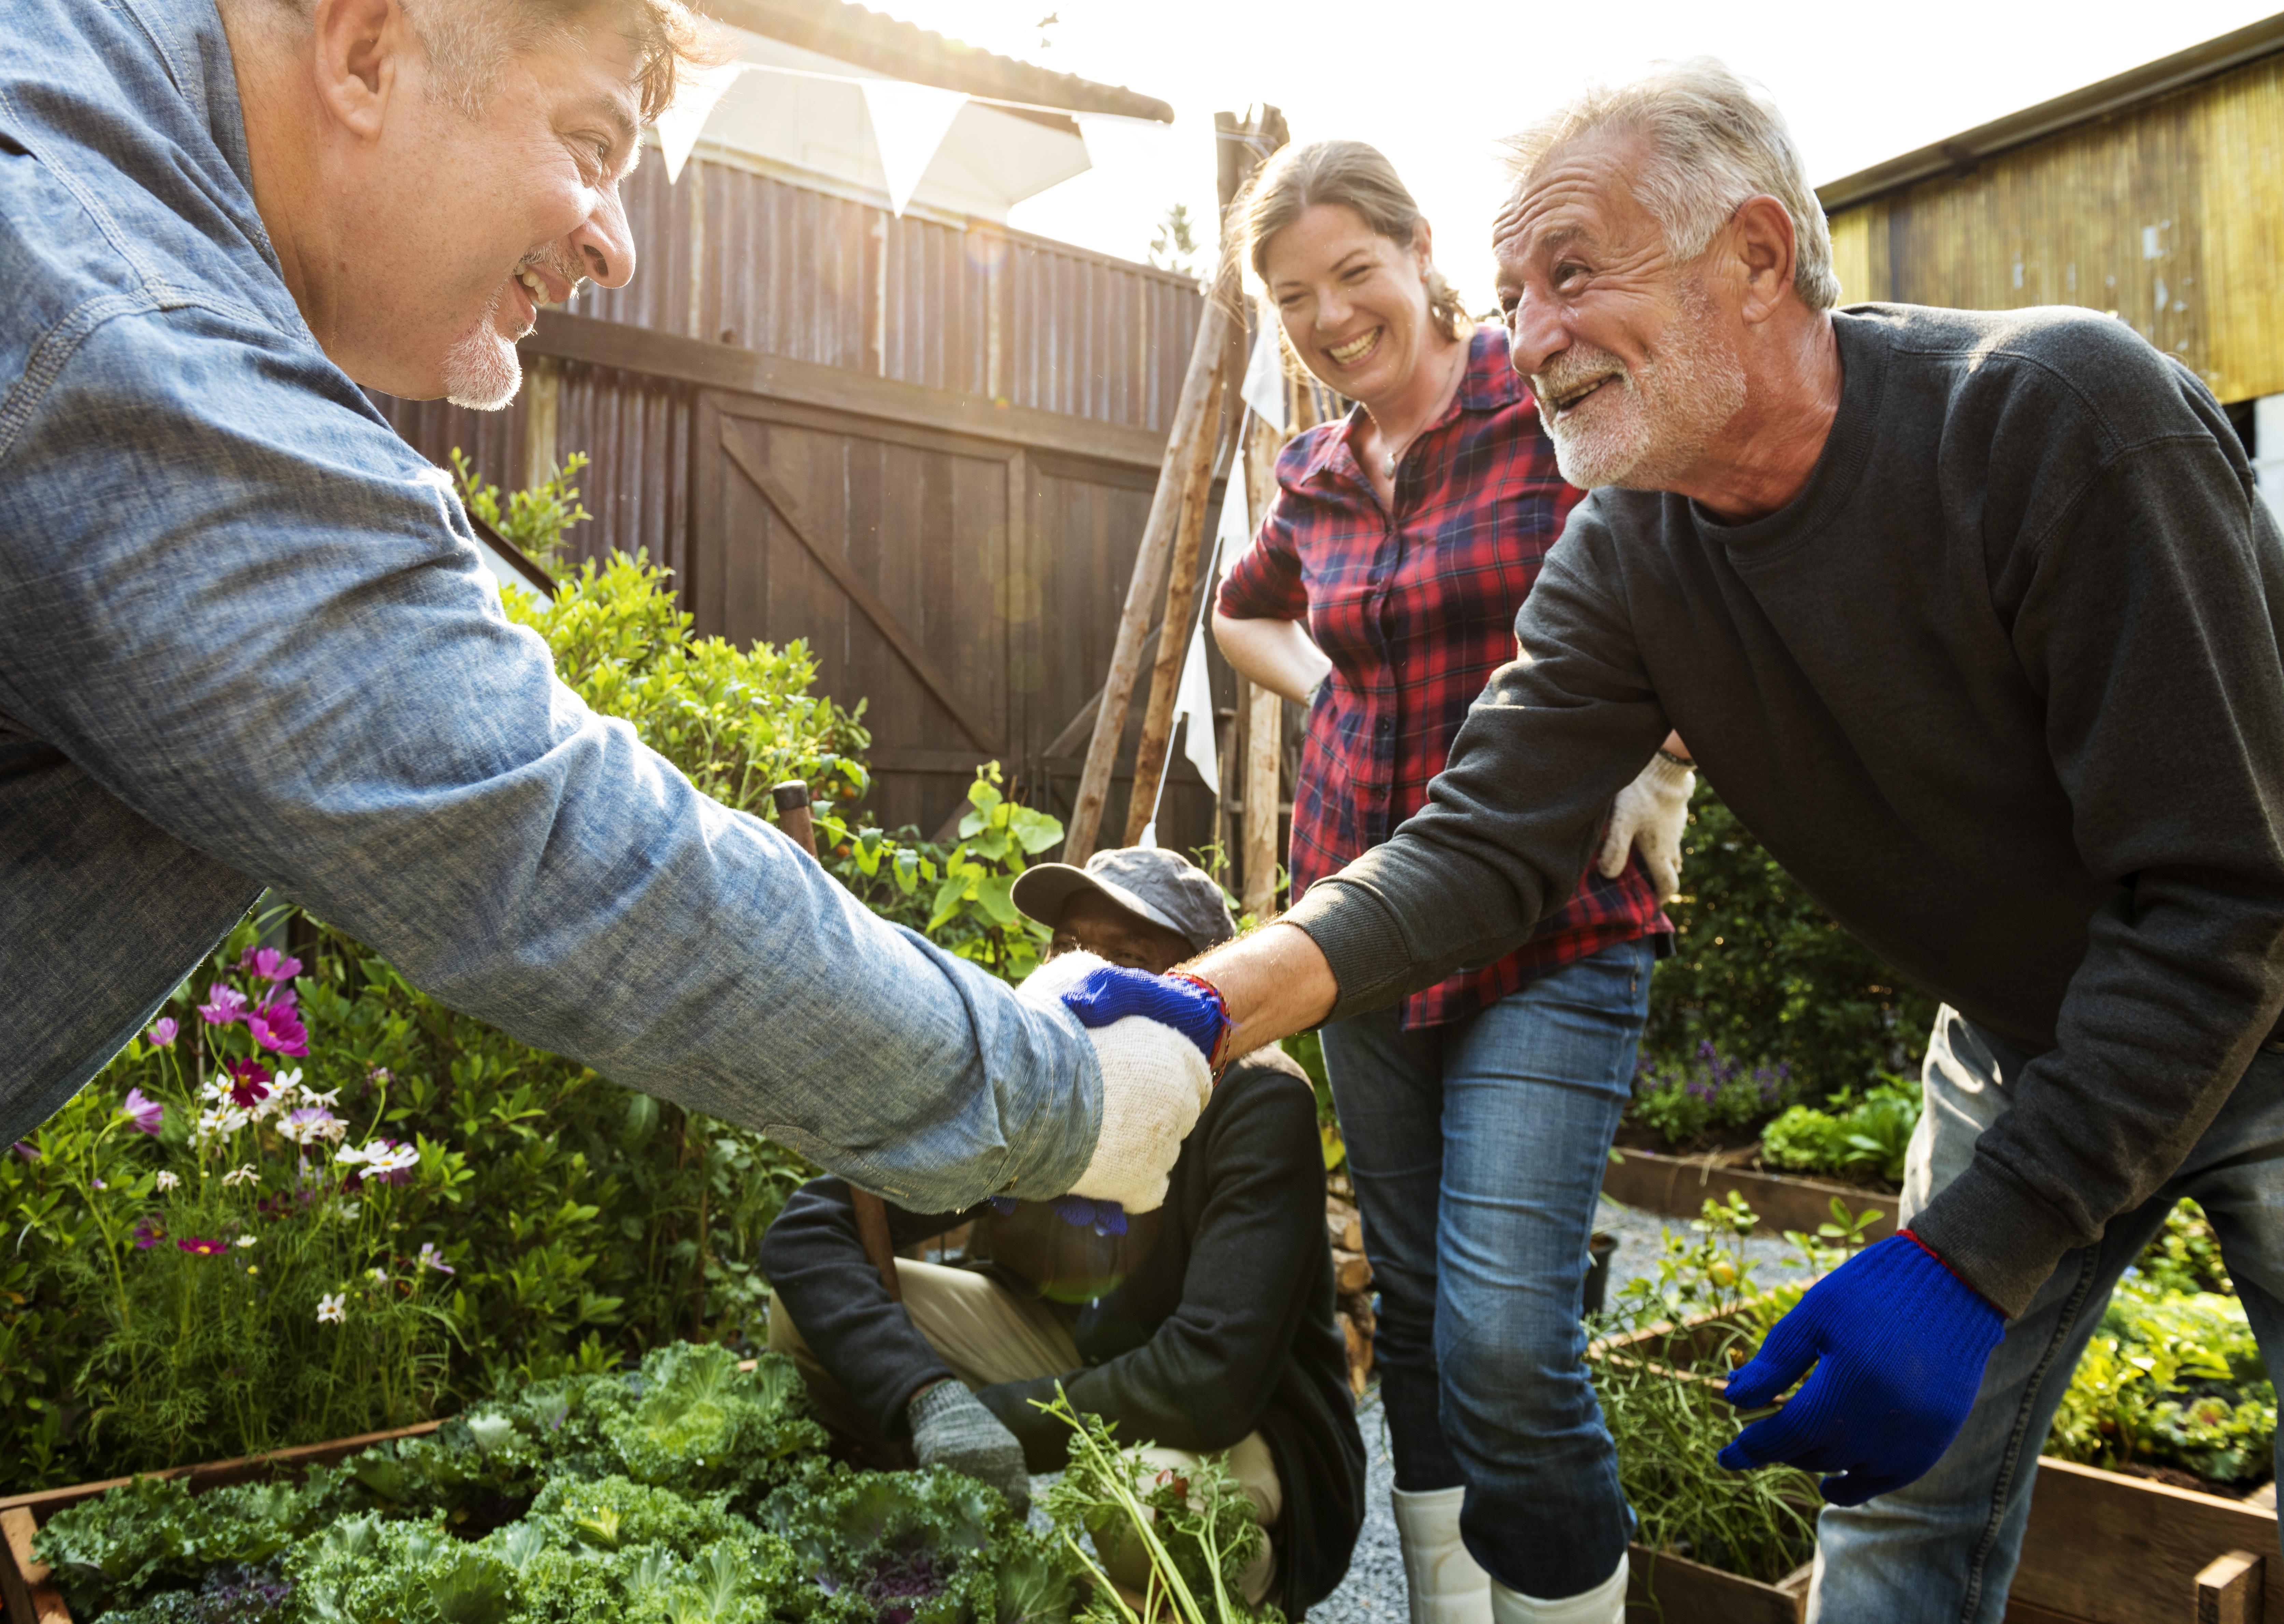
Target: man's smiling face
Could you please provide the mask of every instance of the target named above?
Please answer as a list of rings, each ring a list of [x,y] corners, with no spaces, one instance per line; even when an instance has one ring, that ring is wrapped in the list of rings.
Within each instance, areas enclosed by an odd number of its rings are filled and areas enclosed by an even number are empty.
[[[1498,297],[1509,332],[1513,366],[1529,379],[1565,479],[1580,487],[1666,488],[1685,479],[1717,433],[1745,405],[1746,382],[1727,312],[1695,268],[1671,259],[1661,224],[1634,194],[1627,178],[1644,154],[1642,138],[1627,131],[1592,131],[1551,153],[1502,210],[1493,227]]]
[[[583,278],[619,286],[633,273],[635,255],[617,188],[640,152],[636,52],[597,12],[594,26],[547,32],[506,59],[473,114],[435,89],[433,72],[418,46],[403,53],[378,136],[360,154],[349,180],[364,192],[333,274],[319,335],[360,382],[416,399],[444,394],[464,406],[504,407],[521,380],[514,342],[532,329],[539,307],[566,301]]]

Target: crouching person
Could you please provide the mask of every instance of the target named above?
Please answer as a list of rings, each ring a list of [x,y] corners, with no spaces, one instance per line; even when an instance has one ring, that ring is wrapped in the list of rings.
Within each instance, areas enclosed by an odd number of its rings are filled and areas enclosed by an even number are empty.
[[[1248,1602],[1273,1601],[1295,1620],[1343,1577],[1364,1512],[1365,1455],[1349,1391],[1323,1214],[1324,1171],[1312,1092],[1302,1071],[1273,1046],[1232,1062],[1181,1151],[1163,1207],[1125,1220],[1088,1223],[1076,1204],[997,1203],[949,1214],[888,1210],[900,1248],[974,1221],[968,1265],[899,1261],[900,1307],[864,1257],[848,1185],[823,1177],[797,1191],[763,1242],[762,1264],[772,1284],[770,1346],[795,1358],[824,1419],[888,1455],[958,1470],[1001,1487],[1021,1510],[1030,1474],[1064,1467],[1070,1431],[1035,1406],[1064,1386],[1075,1408],[1115,1424],[1122,1441],[1154,1441],[1153,1458],[1177,1470],[1223,1451],[1271,1536],[1242,1581]],[[1014,905],[1054,931],[1053,954],[1083,949],[1115,964],[1160,973],[1234,934],[1220,889],[1196,866],[1167,850],[1132,848],[1099,852],[1084,869],[1042,864],[1017,881]],[[1111,1575],[1140,1587],[1141,1569],[1112,1561]]]

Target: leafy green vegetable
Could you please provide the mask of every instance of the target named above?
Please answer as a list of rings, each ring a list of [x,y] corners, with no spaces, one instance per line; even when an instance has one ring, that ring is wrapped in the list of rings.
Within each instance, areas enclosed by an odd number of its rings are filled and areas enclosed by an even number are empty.
[[[1239,1581],[1265,1539],[1253,1505],[1224,1460],[1208,1456],[1179,1477],[1119,1442],[1114,1425],[1076,1411],[1059,1386],[1055,1401],[1041,1408],[1074,1429],[1068,1465],[1042,1503],[1064,1546],[1094,1581],[1095,1597],[1081,1616],[1089,1624],[1140,1624],[1169,1610],[1184,1624],[1241,1624],[1282,1618],[1276,1608],[1247,1604]],[[1123,1597],[1107,1572],[1128,1544],[1139,1545],[1150,1575],[1138,1612]],[[1103,1561],[1089,1559],[1076,1538],[1083,1529]]]
[[[316,1496],[288,1484],[236,1484],[194,1495],[185,1479],[137,1479],[101,1497],[63,1509],[41,1527],[35,1540],[35,1552],[55,1572],[75,1617],[92,1617],[106,1605],[130,1605],[160,1589],[199,1586],[217,1566],[266,1563],[314,1525]]]
[[[643,1483],[667,1483],[698,1491],[724,1490],[749,1503],[786,1478],[794,1456],[825,1446],[824,1430],[810,1418],[801,1379],[791,1361],[779,1355],[763,1355],[752,1372],[739,1372],[735,1355],[717,1345],[677,1343],[653,1351],[642,1365],[643,1395],[635,1408],[604,1428],[630,1476]]]
[[[1922,1110],[1922,1091],[1918,1084],[1891,1076],[1866,1090],[1860,1099],[1847,1094],[1833,1096],[1827,1112],[1796,1105],[1763,1129],[1762,1155],[1772,1165],[1795,1171],[1881,1179],[1893,1184],[1901,1183],[1907,1151]]]

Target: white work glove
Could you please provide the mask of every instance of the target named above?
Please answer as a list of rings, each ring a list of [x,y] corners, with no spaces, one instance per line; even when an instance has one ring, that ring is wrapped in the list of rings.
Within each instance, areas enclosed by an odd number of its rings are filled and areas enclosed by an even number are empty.
[[[1069,1193],[1120,1204],[1129,1214],[1154,1210],[1164,1203],[1171,1167],[1212,1091],[1212,1075],[1196,1042],[1173,1027],[1136,1014],[1085,1031],[1094,1046],[1103,1081],[1101,1124],[1093,1158]],[[1095,971],[1110,968],[1099,956],[1080,951],[1060,954],[1031,975],[1018,991],[1018,997],[1060,1019],[1076,1019],[1062,998]]]
[[[1616,796],[1598,865],[1603,877],[1615,878],[1625,867],[1630,848],[1638,850],[1661,903],[1678,894],[1680,863],[1680,842],[1695,781],[1693,769],[1660,750],[1638,777]]]

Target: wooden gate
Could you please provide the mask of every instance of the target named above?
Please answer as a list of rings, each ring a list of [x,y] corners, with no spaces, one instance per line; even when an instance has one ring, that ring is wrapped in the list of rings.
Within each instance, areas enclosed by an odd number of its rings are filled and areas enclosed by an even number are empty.
[[[739,642],[805,640],[818,666],[818,688],[846,704],[866,699],[876,783],[864,816],[886,826],[943,831],[980,762],[999,760],[1030,803],[1066,811],[1086,743],[1065,736],[1107,668],[1118,608],[1151,498],[1148,469],[757,394],[704,390],[694,406],[692,550],[684,590],[700,631]],[[1162,843],[1183,848],[1212,839],[1212,798],[1185,762],[1169,785],[1161,820]],[[1128,773],[1112,800],[1118,818]]]

